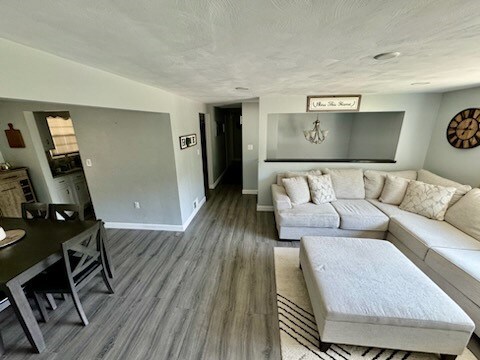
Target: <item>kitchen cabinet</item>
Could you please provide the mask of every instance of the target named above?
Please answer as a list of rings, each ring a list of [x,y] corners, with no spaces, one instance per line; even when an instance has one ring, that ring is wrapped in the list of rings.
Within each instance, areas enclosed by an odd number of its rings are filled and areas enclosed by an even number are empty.
[[[60,177],[54,178],[55,186],[55,191],[51,195],[53,203],[74,204],[86,205],[91,202],[86,180],[82,172],[62,176]]]
[[[51,150],[55,149],[55,147],[45,114],[39,112],[34,114],[39,134],[45,151]]]
[[[0,172],[0,215],[3,217],[21,217],[21,204],[24,202],[35,202],[36,198],[26,168],[21,168],[19,169],[9,170]]]

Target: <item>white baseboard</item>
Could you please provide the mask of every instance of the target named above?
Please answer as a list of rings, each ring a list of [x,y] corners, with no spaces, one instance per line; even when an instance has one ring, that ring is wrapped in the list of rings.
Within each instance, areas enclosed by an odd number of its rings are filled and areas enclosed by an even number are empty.
[[[206,202],[205,196],[199,203],[196,209],[192,213],[184,224],[180,225],[156,224],[135,223],[113,222],[106,222],[105,225],[106,228],[122,229],[143,230],[167,231],[184,232],[193,219],[200,209]]]
[[[242,192],[242,194],[247,195],[256,195],[258,194],[258,190],[243,189]]]
[[[105,227],[108,228],[121,229],[144,230],[172,231],[184,231],[183,225],[178,225],[156,224],[135,223],[113,222],[105,222]]]
[[[198,204],[198,206],[194,210],[190,216],[182,226],[183,226],[183,230],[181,231],[185,231],[200,209],[205,203],[206,201],[206,197],[203,197]]]
[[[257,203],[257,211],[268,212],[273,212],[274,210],[273,205],[269,206],[271,205],[258,205]]]
[[[216,187],[220,182],[224,176],[227,170],[226,168],[213,184],[210,184],[209,187],[211,190],[215,189]]]

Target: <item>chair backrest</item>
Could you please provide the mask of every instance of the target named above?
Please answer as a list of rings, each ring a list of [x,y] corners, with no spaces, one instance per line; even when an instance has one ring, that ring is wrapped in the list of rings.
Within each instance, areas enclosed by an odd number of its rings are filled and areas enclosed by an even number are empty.
[[[10,304],[8,299],[6,295],[6,294],[1,291],[0,292],[0,312],[4,310],[9,307]]]
[[[85,211],[83,205],[75,204],[50,204],[49,207],[50,218],[53,220],[62,220],[69,221],[78,220],[83,221],[85,217],[84,213]]]
[[[32,219],[48,219],[49,215],[49,208],[48,204],[42,203],[22,203],[21,206],[22,218],[27,220]]]
[[[95,273],[101,270],[102,263],[101,254],[101,241],[99,232],[101,223],[99,220],[94,226],[66,242],[62,244],[63,256],[66,267],[67,274],[72,288],[80,289],[83,285],[79,284],[86,280],[90,279],[90,274]]]

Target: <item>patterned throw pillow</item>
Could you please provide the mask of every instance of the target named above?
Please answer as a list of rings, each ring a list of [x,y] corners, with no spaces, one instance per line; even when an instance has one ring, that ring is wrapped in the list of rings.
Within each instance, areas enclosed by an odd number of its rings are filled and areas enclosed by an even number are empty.
[[[452,187],[443,187],[443,186],[427,184],[422,182],[412,180],[408,185],[404,199],[400,205],[400,209],[415,213],[431,219],[443,221],[450,202],[457,188]]]
[[[308,182],[311,196],[313,203],[318,204],[328,203],[337,200],[335,194],[332,184],[331,178],[329,174],[325,175],[317,176],[312,175],[308,175]]]
[[[290,200],[293,205],[298,205],[310,202],[310,193],[308,185],[307,180],[304,176],[297,176],[299,177],[286,178],[282,179],[283,185],[288,196],[289,196]]]

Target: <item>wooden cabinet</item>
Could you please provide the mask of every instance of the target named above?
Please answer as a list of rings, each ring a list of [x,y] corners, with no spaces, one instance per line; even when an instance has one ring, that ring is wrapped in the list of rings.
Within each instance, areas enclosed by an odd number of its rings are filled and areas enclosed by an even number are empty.
[[[85,177],[84,177],[83,173],[76,173],[72,174],[59,177],[54,179],[55,183],[55,192],[51,194],[52,198],[52,202],[57,203],[66,203],[86,205],[91,201]]]
[[[21,217],[21,203],[26,202],[35,202],[36,200],[30,180],[28,176],[27,169],[23,168],[22,169],[18,169],[0,172],[0,213],[2,217]]]

